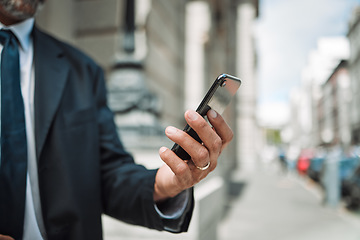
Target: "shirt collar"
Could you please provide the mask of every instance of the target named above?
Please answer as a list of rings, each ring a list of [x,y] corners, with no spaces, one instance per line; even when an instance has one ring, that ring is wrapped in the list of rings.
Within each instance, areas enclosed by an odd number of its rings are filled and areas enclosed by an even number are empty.
[[[15,34],[19,41],[24,51],[28,51],[30,44],[30,40],[31,32],[33,28],[34,24],[34,18],[30,18],[18,23],[13,25],[7,26],[3,25],[0,21],[0,29],[8,29],[12,31]]]

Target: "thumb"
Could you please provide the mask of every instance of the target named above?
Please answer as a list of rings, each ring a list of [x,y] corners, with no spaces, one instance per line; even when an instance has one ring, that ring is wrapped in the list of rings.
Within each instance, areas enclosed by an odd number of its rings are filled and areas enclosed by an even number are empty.
[[[15,240],[11,237],[6,235],[1,235],[0,233],[0,240]]]

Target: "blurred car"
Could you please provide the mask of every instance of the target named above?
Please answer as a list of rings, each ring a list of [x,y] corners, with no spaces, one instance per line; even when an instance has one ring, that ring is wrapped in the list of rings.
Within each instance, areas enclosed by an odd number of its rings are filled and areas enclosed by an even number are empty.
[[[322,171],[323,171],[323,167],[325,159],[324,157],[315,157],[311,159],[310,160],[310,164],[308,167],[307,171],[307,175],[314,181],[318,183],[320,183]]]
[[[347,208],[352,209],[359,209],[360,207],[360,166],[357,166],[357,167],[353,173],[343,181],[342,194],[344,196],[342,196]]]
[[[349,191],[346,185],[347,180],[350,179],[353,174],[356,170],[357,166],[359,166],[359,159],[356,157],[346,157],[348,158],[341,159],[339,163],[339,174],[341,190],[341,197],[343,198],[350,193],[348,193]]]
[[[359,158],[355,157],[344,157],[346,158],[342,158],[339,163],[339,177],[342,183],[347,179],[351,177],[355,170],[359,165]]]
[[[360,162],[358,157],[343,156],[339,156],[340,159],[337,160],[338,172],[337,177],[338,175],[338,180],[339,184],[341,197],[345,197],[349,195],[352,190],[350,190],[349,182],[351,177],[359,165]],[[328,181],[326,177],[327,171],[327,158],[325,157],[323,158],[314,158],[310,160],[310,165],[307,172],[308,176],[320,185],[326,192],[326,181]]]
[[[313,153],[311,150],[307,149],[303,150],[302,150],[297,160],[297,165],[296,165],[298,173],[302,175],[304,175],[306,174],[308,169],[310,165],[310,159],[314,158],[313,157]]]

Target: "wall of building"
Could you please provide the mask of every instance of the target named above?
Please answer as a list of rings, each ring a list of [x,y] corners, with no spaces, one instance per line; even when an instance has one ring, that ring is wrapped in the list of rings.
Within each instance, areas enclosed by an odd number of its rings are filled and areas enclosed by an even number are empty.
[[[235,99],[223,115],[234,131],[235,137],[233,141],[222,154],[216,171],[198,186],[196,202],[210,208],[214,201],[218,203],[210,215],[197,209],[194,226],[198,228],[186,239],[211,239],[216,239],[216,225],[220,219],[226,199],[227,184],[235,169],[254,169],[257,158],[257,137],[259,133],[255,119],[256,97],[256,52],[253,32],[254,22],[258,15],[258,0],[214,0],[184,1],[152,0],[136,0],[135,23],[135,52],[131,54],[125,52],[123,48],[124,34],[125,0],[48,0],[42,12],[36,17],[39,26],[54,35],[82,49],[103,67],[109,79],[113,76],[115,64],[120,61],[135,60],[141,62],[143,66],[144,85],[159,101],[159,120],[162,126],[173,125],[181,129],[185,124],[183,114],[186,108],[196,108],[210,85],[220,73],[226,73],[242,77],[243,83]],[[146,159],[138,161],[151,168],[156,167],[162,164],[157,155],[156,149],[152,149],[152,155],[141,150],[134,152],[135,157]],[[204,227],[211,230],[201,233]],[[190,31],[202,31],[195,33]]]
[[[345,88],[343,74],[343,70],[344,64],[338,65],[342,60],[349,58],[349,45],[348,40],[344,37],[325,37],[318,40],[317,48],[310,53],[307,66],[303,70],[301,87],[297,90],[298,96],[292,102],[291,111],[297,114],[291,114],[292,118],[289,124],[292,134],[292,139],[290,145],[295,146],[299,149],[304,149],[315,148],[319,146],[333,146],[338,144],[342,144],[340,134],[346,134],[339,131],[346,132],[347,127],[338,125],[341,123],[346,124],[346,120],[338,113],[348,111],[347,104],[345,99],[339,98],[348,92],[349,87]],[[349,118],[349,111],[346,116]]]
[[[322,98],[318,100],[320,102],[318,110],[322,114],[319,114],[318,122],[320,123],[319,134],[321,137],[320,145],[328,147],[340,146],[346,149],[350,146],[350,134],[351,130],[349,114],[350,116],[350,82],[347,67],[347,61],[341,61],[329,78],[322,86],[323,92]]]
[[[349,23],[349,27],[348,36],[350,43],[351,52],[349,62],[349,70],[351,82],[352,95],[351,112],[352,137],[353,142],[360,144],[360,110],[359,112],[360,94],[360,45],[358,40],[360,35],[360,7],[357,7],[353,12],[352,16]]]
[[[256,72],[257,64],[255,47],[254,22],[258,14],[257,1],[246,0],[248,1],[240,1],[237,8],[236,37],[238,43],[236,51],[236,65],[237,75],[244,80],[237,99],[237,130],[236,134],[237,138],[237,151],[238,169],[245,171],[253,171],[256,169],[258,161],[258,157],[257,153],[259,152],[257,148],[259,139],[259,129],[257,125],[256,117],[257,81],[257,77]]]
[[[151,8],[146,25],[146,32],[148,48],[148,52],[145,61],[145,72],[150,89],[158,96],[162,103],[161,118],[165,125],[171,124],[181,128],[184,126],[184,90],[185,38],[185,11],[186,1],[179,1],[157,0],[152,2]]]

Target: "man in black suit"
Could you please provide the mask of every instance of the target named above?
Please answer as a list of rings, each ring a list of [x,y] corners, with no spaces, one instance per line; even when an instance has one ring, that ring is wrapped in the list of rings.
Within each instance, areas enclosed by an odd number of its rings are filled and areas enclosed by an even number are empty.
[[[9,62],[6,50],[11,44],[18,44],[20,67],[20,74],[23,114],[26,133],[25,149],[27,149],[26,181],[23,188],[16,188],[15,193],[7,190],[17,175],[12,175],[10,181],[5,180],[6,170],[4,166],[11,164],[5,153],[8,149],[1,148],[0,163],[0,240],[7,239],[102,239],[101,214],[104,213],[123,221],[155,229],[176,232],[187,231],[193,207],[192,187],[215,169],[219,155],[224,148],[232,140],[233,133],[222,117],[214,111],[209,111],[208,116],[214,131],[197,112],[188,110],[185,114],[185,118],[189,125],[198,133],[204,144],[200,144],[182,131],[173,127],[168,127],[165,131],[167,136],[173,141],[181,145],[191,156],[191,161],[185,162],[179,158],[170,150],[164,147],[160,148],[159,155],[165,163],[159,170],[148,170],[134,163],[133,158],[124,149],[117,135],[112,113],[107,106],[105,84],[102,71],[96,63],[80,51],[47,35],[35,26],[33,17],[39,7],[45,0],[0,0],[0,49],[2,62]],[[6,68],[2,68],[1,80],[2,84],[1,95],[7,95],[3,82],[9,75]],[[1,132],[7,131],[7,119],[3,111],[7,106],[2,105]],[[24,199],[13,197],[19,192],[23,192]],[[1,144],[4,145],[7,137],[2,134]]]

